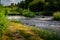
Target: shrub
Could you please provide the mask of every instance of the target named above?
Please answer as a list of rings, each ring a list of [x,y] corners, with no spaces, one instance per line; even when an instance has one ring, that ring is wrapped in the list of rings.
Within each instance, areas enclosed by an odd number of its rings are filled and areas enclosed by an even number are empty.
[[[21,8],[16,9],[17,13],[18,11],[21,16],[22,14],[23,9]]]
[[[5,14],[4,9],[0,7],[0,40],[2,39],[3,28],[4,30],[7,26],[7,23],[5,22],[7,22]]]
[[[35,13],[30,11],[31,10],[23,10],[22,15],[28,17],[35,17]]]
[[[8,15],[10,12],[10,8],[3,6],[5,7],[0,7],[3,11],[4,9],[5,15]]]
[[[56,12],[53,14],[54,20],[60,20],[60,12]]]

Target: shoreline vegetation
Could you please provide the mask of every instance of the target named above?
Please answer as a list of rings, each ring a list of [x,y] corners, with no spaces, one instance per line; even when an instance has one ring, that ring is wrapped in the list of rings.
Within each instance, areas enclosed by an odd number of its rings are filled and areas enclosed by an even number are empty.
[[[22,24],[14,22],[10,22],[10,25],[9,23],[10,26],[6,29],[8,30],[5,30],[4,34],[3,32],[3,39],[8,40],[6,39],[10,40],[14,40],[21,39],[26,40],[24,39],[29,40],[57,40],[58,38],[56,34],[56,32],[51,32],[46,30],[42,30],[34,27],[28,27]],[[17,27],[16,28],[16,26],[17,26]],[[48,34],[48,35],[47,36],[47,34]],[[4,37],[4,35],[5,35],[5,36]]]

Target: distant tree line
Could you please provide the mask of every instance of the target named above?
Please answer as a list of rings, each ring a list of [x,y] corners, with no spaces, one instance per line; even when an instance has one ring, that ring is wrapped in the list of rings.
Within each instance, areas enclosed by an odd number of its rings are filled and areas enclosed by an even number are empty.
[[[56,11],[60,11],[60,0],[24,0],[26,1],[22,1],[19,3],[15,5],[18,6],[20,8],[24,9],[28,9],[32,11],[33,12],[45,12],[42,14],[47,15],[51,15]]]

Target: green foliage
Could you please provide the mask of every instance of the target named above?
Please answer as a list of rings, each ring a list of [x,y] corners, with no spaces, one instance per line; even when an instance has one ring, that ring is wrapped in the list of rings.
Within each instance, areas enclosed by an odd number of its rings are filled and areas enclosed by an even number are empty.
[[[54,16],[54,20],[60,20],[60,12],[56,12],[52,15]]]
[[[36,1],[36,0],[25,0],[25,1],[21,1],[21,2],[15,5],[12,3],[11,6],[8,8],[9,13],[8,14],[20,14],[20,15],[23,15],[28,17],[28,16],[32,16],[33,15],[34,16],[35,15],[34,12],[39,12],[35,14],[40,15],[40,12],[43,12],[43,13],[41,13],[42,15],[48,15],[48,16],[52,16],[55,11],[60,11],[60,0],[38,0]],[[28,11],[25,12],[25,9],[27,9]],[[28,9],[30,9],[28,10]],[[30,11],[29,11],[30,10]],[[24,12],[25,12],[25,13]]]
[[[46,1],[44,0],[36,0],[38,1],[34,0],[31,2],[30,1],[30,5],[32,5],[36,4],[40,2],[42,2],[42,3]]]
[[[34,12],[45,12],[44,15],[52,15],[54,13],[52,12],[59,11],[60,11],[60,7],[59,9],[60,5],[60,0],[36,0],[38,1],[34,0],[24,0],[26,1],[21,1],[23,2],[16,4],[19,5],[19,8],[27,9],[30,8],[28,9]]]
[[[35,0],[33,1],[29,4],[29,6],[30,10],[36,12],[44,11],[45,5],[45,1],[43,0],[36,0],[38,1]]]
[[[9,7],[6,7],[5,10],[6,11],[5,14],[13,14],[11,15],[15,14],[19,14],[19,10],[17,8],[19,7],[13,6]]]
[[[4,8],[0,6],[0,40],[1,40],[3,31],[7,26],[7,20],[5,14]]]
[[[36,12],[35,14],[41,16],[39,15],[44,15],[44,12]]]
[[[31,10],[23,10],[22,12],[22,16],[23,15],[27,17],[34,17],[35,15],[35,13],[30,11]]]
[[[57,36],[57,33],[56,32],[52,32],[47,30],[43,30],[38,28],[31,27],[31,30],[34,32],[43,39],[46,40],[59,40]]]
[[[18,11],[20,15],[22,15],[23,9],[21,8],[16,9],[17,13]]]
[[[5,15],[8,15],[9,11],[6,7],[5,11]]]

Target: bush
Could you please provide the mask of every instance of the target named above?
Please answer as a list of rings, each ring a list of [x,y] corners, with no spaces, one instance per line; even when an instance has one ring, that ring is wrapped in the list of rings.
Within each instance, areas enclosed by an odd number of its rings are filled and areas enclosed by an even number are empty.
[[[23,10],[22,8],[20,8],[16,9],[17,13],[18,11],[20,15],[21,14]]]
[[[35,17],[35,13],[30,11],[31,10],[23,10],[22,15],[28,17]]]
[[[54,20],[60,20],[60,12],[56,12],[53,14]]]
[[[4,9],[0,7],[0,40],[2,39],[3,28],[4,30],[7,26],[7,22]]]

